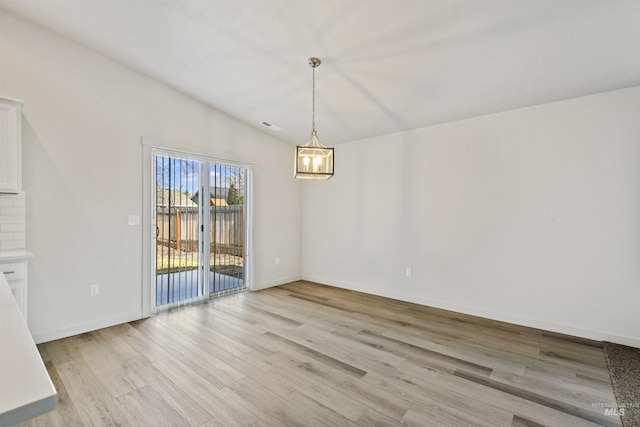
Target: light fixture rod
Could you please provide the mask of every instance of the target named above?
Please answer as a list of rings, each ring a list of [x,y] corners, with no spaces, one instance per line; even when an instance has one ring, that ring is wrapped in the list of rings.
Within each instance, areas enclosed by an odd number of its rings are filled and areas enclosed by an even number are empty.
[[[315,119],[315,69],[321,64],[321,60],[314,57],[308,59],[309,64],[312,68],[312,134],[316,134]]]

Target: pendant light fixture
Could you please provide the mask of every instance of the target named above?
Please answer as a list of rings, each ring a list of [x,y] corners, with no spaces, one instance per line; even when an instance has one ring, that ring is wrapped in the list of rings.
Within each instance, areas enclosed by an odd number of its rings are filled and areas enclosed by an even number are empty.
[[[296,147],[295,164],[295,178],[300,179],[308,179],[325,180],[331,178],[334,173],[334,148],[327,147],[322,144],[318,138],[315,123],[315,70],[321,63],[320,59],[313,57],[308,60],[309,64],[312,68],[312,128],[310,140],[304,145]]]

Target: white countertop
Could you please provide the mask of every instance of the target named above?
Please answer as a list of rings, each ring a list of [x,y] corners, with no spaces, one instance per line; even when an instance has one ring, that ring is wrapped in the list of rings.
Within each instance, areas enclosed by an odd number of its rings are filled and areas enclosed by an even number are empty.
[[[0,251],[0,262],[5,262],[12,261],[29,259],[34,258],[34,254],[26,249],[18,249],[14,250],[4,250]]]
[[[5,277],[0,273],[0,427],[11,426],[55,409],[56,403],[56,390],[47,372],[43,362],[11,291]],[[10,258],[7,260],[25,259],[26,258]]]

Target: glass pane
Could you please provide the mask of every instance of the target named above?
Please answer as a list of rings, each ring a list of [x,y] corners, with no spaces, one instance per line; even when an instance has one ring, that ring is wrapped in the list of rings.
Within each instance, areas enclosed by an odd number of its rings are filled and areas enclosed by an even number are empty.
[[[215,293],[229,291],[244,287],[245,221],[246,170],[242,168],[216,164],[210,164],[209,172],[210,176],[209,202],[210,208],[210,249],[209,272],[209,293]]]
[[[156,306],[180,302],[203,295],[199,280],[199,238],[200,220],[197,191],[200,186],[200,162],[193,160],[162,155],[155,155],[156,217]]]

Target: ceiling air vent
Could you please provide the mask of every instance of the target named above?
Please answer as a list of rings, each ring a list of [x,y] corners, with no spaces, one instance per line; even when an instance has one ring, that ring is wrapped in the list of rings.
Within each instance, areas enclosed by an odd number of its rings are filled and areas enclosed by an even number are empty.
[[[273,131],[280,131],[281,129],[280,127],[274,124],[267,121],[261,121],[260,124],[265,127]]]

